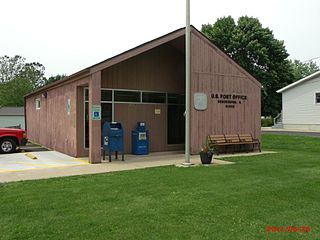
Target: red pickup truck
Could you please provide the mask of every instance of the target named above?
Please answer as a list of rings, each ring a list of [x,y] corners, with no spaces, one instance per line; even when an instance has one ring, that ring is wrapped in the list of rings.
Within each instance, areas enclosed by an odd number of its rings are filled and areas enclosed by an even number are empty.
[[[15,152],[18,150],[19,146],[23,146],[26,145],[27,141],[27,136],[25,130],[20,129],[8,128],[0,128],[0,153],[10,153]]]

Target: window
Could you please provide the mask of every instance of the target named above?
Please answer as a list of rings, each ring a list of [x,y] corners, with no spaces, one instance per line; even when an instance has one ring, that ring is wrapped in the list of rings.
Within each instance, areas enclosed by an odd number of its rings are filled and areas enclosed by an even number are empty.
[[[181,105],[185,104],[185,95],[183,94],[168,94],[168,104],[177,104]]]
[[[185,138],[185,119],[184,115],[185,109],[185,94],[181,93],[150,92],[141,90],[101,89],[101,128],[105,121],[112,121],[114,103],[129,104],[142,104],[146,103],[153,104],[163,104],[167,111],[167,144],[184,144]],[[84,142],[85,148],[89,148],[89,120],[90,116],[89,109],[89,91],[88,87],[84,87]],[[40,109],[40,98],[38,98],[36,104],[37,109]],[[319,91],[318,101],[320,105],[320,93]]]
[[[89,99],[89,91],[86,87],[85,92],[85,101],[88,101]]]
[[[85,147],[88,148],[89,148],[89,106],[88,102],[85,102],[85,116],[84,114],[85,122]]]
[[[40,109],[41,107],[41,100],[40,99],[36,99],[35,101],[36,109]]]
[[[166,94],[164,93],[148,92],[143,92],[142,95],[142,102],[149,103],[166,103]]]
[[[101,101],[112,101],[112,90],[101,90]],[[89,101],[89,89],[85,88],[85,101]]]
[[[101,101],[112,101],[112,90],[101,90]]]
[[[320,93],[315,93],[315,102],[316,104],[320,104]]]
[[[140,92],[136,91],[114,91],[114,101],[119,102],[140,102]]]

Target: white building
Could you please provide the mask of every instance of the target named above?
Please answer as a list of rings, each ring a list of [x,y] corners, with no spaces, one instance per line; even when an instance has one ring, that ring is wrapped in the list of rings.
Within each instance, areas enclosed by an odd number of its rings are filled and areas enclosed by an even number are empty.
[[[291,84],[277,91],[277,93],[282,93],[282,124],[284,129],[292,129],[314,131],[320,131],[320,71],[315,73]]]
[[[25,129],[25,128],[24,107],[4,107],[0,108],[0,128],[7,127],[19,127],[23,129]]]

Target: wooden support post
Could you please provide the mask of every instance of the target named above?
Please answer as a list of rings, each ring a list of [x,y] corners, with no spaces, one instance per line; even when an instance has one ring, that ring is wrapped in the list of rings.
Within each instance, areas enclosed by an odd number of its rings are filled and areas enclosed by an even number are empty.
[[[89,162],[92,163],[101,163],[101,111],[100,114],[100,119],[97,118],[97,116],[93,116],[93,110],[97,110],[100,105],[100,109],[101,107],[101,71],[100,71],[93,73],[89,82]]]

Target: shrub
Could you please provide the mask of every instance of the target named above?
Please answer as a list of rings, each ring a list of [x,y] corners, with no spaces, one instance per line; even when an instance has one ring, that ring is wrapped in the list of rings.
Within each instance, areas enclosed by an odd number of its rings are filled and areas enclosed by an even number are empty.
[[[273,118],[272,117],[268,117],[266,118],[262,118],[261,121],[261,126],[264,127],[269,127],[273,126]]]

